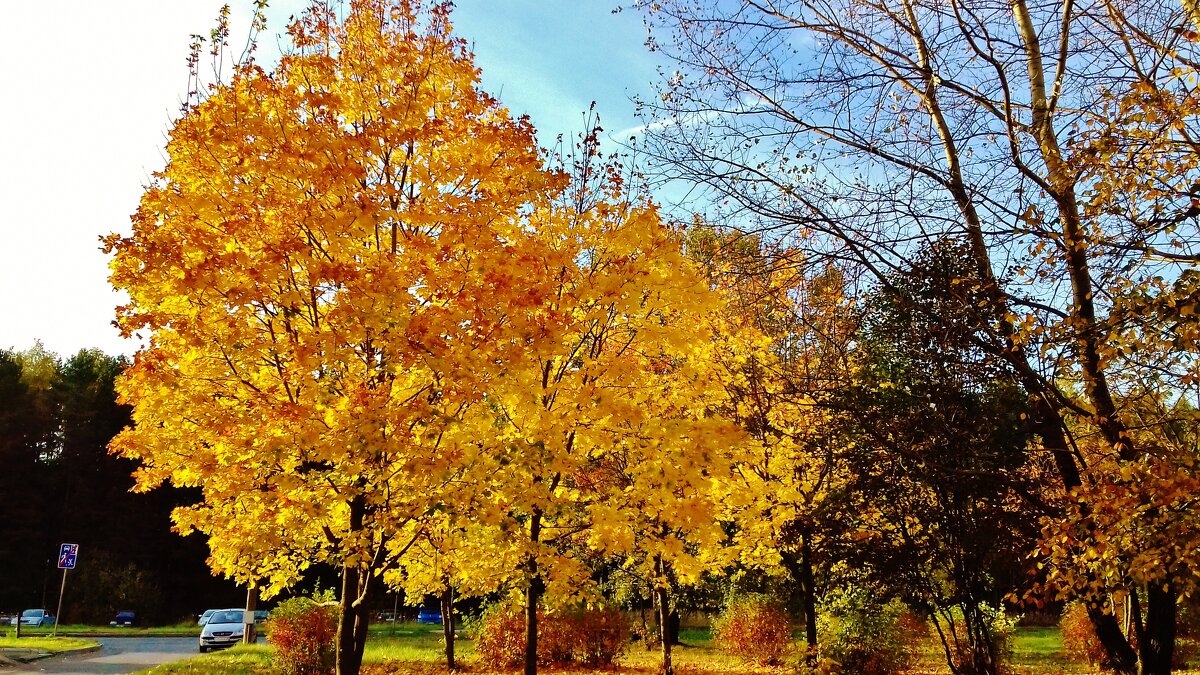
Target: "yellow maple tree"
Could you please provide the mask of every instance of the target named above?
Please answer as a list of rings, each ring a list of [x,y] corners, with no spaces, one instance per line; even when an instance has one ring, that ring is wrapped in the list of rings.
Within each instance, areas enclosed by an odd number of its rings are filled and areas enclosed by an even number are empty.
[[[723,392],[711,367],[714,342],[708,321],[718,313],[721,302],[684,254],[680,233],[663,221],[654,205],[632,194],[618,164],[600,159],[595,129],[582,138],[570,188],[531,215],[531,229],[545,246],[538,273],[550,284],[537,309],[512,320],[509,344],[496,346],[506,367],[489,390],[492,472],[483,494],[491,495],[491,507],[475,510],[476,521],[508,534],[520,561],[509,586],[523,594],[527,624],[525,672],[536,671],[537,608],[544,604],[553,608],[594,600],[587,557],[593,554],[628,556],[641,571],[665,579],[664,565],[674,565],[681,574],[699,575],[693,546],[722,536],[713,514],[711,485],[722,471],[718,448],[737,436],[735,427],[707,413],[713,398]]]
[[[408,0],[354,0],[340,16],[328,3],[316,3],[288,28],[292,48],[270,72],[251,61],[239,64],[230,81],[216,84],[175,122],[166,149],[168,163],[147,188],[133,220],[132,234],[108,236],[113,286],[130,295],[118,318],[124,333],[147,332],[150,340],[120,382],[121,397],[134,406],[135,425],[113,440],[113,451],[140,461],[138,489],[150,489],[164,481],[203,489],[204,501],[175,511],[176,528],[209,535],[212,569],[273,594],[291,583],[312,563],[330,563],[343,571],[338,672],[356,672],[366,637],[366,607],[382,570],[393,567],[420,530],[413,525],[450,502],[469,480],[483,430],[467,411],[480,404],[499,359],[493,352],[512,312],[536,301],[543,284],[524,275],[535,269],[524,217],[559,179],[545,169],[530,126],[479,89],[478,74],[465,43],[451,33],[447,7]]]

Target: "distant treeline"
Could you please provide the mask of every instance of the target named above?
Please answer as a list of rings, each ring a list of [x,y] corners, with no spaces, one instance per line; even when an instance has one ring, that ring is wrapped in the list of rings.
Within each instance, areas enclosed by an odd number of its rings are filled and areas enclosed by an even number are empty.
[[[55,561],[60,543],[79,543],[78,567],[68,575],[61,620],[67,623],[107,623],[118,610],[134,610],[149,624],[182,620],[207,607],[238,605],[245,595],[230,582],[213,577],[205,563],[208,547],[201,536],[181,537],[171,531],[170,512],[175,505],[196,500],[200,494],[166,487],[147,494],[130,493],[135,462],[108,454],[107,442],[130,421],[130,409],[116,402],[114,380],[127,363],[124,357],[113,357],[96,350],[83,350],[64,360],[39,345],[23,352],[0,350],[0,613],[36,607],[56,608],[61,580]]]

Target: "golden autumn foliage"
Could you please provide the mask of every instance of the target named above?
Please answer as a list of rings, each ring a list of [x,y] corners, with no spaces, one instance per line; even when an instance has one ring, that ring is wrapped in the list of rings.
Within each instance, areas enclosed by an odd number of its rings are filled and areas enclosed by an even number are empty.
[[[480,442],[483,468],[467,508],[455,506],[435,537],[426,537],[393,578],[408,589],[430,591],[449,585],[467,594],[481,594],[501,588],[526,595],[525,603],[557,609],[600,601],[593,578],[595,560],[606,559],[659,588],[695,581],[725,544],[716,502],[728,472],[727,449],[743,441],[741,429],[713,413],[725,395],[717,362],[722,301],[683,252],[680,232],[664,223],[653,205],[630,194],[617,163],[601,160],[594,132],[581,139],[582,157],[572,169],[572,187],[544,207],[530,211],[530,227],[546,245],[537,271],[549,284],[545,302],[523,319],[513,316],[506,343],[497,346],[503,366],[488,387],[486,405],[475,410],[492,426]]]
[[[322,561],[366,565],[406,523],[423,515],[469,462],[462,409],[478,403],[490,373],[495,333],[506,324],[506,308],[537,302],[538,282],[518,278],[531,268],[521,212],[557,179],[543,171],[531,128],[477,88],[477,73],[463,42],[452,36],[444,9],[420,16],[414,3],[359,2],[343,24],[318,7],[291,27],[295,49],[270,73],[250,62],[176,123],[167,148],[169,163],[145,192],[130,237],[109,237],[114,285],[131,296],[119,319],[126,333],[148,329],[152,340],[122,381],[122,395],[135,406],[136,425],[114,441],[115,450],[142,461],[138,484],[145,489],[164,481],[205,488],[205,503],[176,512],[181,530],[201,529],[211,535],[214,568],[244,581],[263,580],[273,592],[289,584],[310,563]]]
[[[702,225],[689,232],[690,255],[704,262],[712,285],[729,298],[718,347],[712,356],[722,370],[724,414],[743,428],[751,441],[726,447],[725,457],[733,467],[728,480],[722,482],[721,519],[736,524],[732,553],[743,566],[773,573],[798,575],[800,559],[813,549],[830,491],[845,479],[845,467],[839,465],[840,440],[835,438],[835,414],[818,402],[837,386],[844,386],[850,379],[847,346],[856,333],[855,321],[848,308],[840,275],[834,270],[810,271],[797,250],[765,244],[757,237],[723,233]]]
[[[565,544],[647,559],[669,559],[684,576],[698,576],[697,547],[716,547],[723,535],[713,516],[712,486],[722,471],[718,449],[740,437],[736,427],[708,414],[721,390],[713,364],[714,328],[709,322],[721,302],[683,253],[681,239],[649,202],[629,197],[613,165],[567,190],[568,173],[548,167],[529,126],[482,91],[466,43],[452,35],[447,7],[404,0],[354,0],[344,17],[318,2],[288,29],[293,48],[270,72],[249,61],[186,110],[169,134],[167,165],[145,190],[129,236],[108,236],[113,285],[131,297],[118,314],[122,331],[150,335],[120,384],[121,397],[134,406],[135,425],[113,440],[113,451],[140,461],[138,490],[166,483],[203,489],[203,501],[174,512],[178,530],[208,534],[213,570],[273,594],[293,584],[314,563],[343,569],[341,651],[365,639],[365,603],[380,576],[419,592],[451,584],[474,594],[546,580],[554,603],[580,598],[589,572]],[[339,655],[339,671],[355,668]]]

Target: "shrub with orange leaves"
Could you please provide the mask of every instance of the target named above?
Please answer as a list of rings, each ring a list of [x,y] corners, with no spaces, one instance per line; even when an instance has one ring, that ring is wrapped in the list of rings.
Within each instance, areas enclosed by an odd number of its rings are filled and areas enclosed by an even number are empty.
[[[1107,655],[1095,632],[1094,626],[1088,618],[1086,605],[1081,601],[1075,601],[1065,605],[1059,624],[1064,649],[1072,660],[1102,669],[1108,669]],[[1196,656],[1198,644],[1193,638],[1199,631],[1193,608],[1185,603],[1178,608],[1177,623],[1177,633],[1172,665],[1175,668],[1183,668]],[[1116,600],[1113,607],[1118,616],[1124,613],[1124,601]],[[1128,638],[1133,646],[1137,645],[1136,633],[1132,631]]]
[[[790,650],[792,642],[791,623],[787,613],[761,594],[733,597],[714,625],[714,640],[722,649],[738,656],[764,664],[774,665],[783,662]]]
[[[274,649],[272,661],[274,669],[284,675],[321,675],[334,672],[335,641],[337,628],[337,611],[332,602],[333,594],[328,592],[314,597],[297,597],[284,601],[272,612],[266,626],[267,637]]]
[[[593,668],[610,667],[625,651],[629,643],[629,628],[627,620],[618,610],[610,609],[581,610],[550,614],[538,612],[538,664],[543,665],[559,665],[576,663]],[[497,605],[486,610],[474,630],[475,653],[486,666],[493,668],[509,668],[518,666],[523,662],[525,643],[525,625],[524,616],[520,608],[506,605]]]
[[[1073,602],[1065,605],[1059,624],[1064,649],[1072,660],[1094,666],[1098,666],[1105,660],[1105,651],[1096,635],[1095,630],[1088,616],[1086,606],[1080,602]]]

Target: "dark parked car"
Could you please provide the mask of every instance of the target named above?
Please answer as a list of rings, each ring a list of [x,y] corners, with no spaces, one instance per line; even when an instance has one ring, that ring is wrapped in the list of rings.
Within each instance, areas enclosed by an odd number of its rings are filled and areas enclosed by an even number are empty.
[[[421,607],[418,612],[416,621],[423,624],[442,624],[442,617],[440,613],[440,609],[435,607]]]
[[[139,625],[139,620],[134,611],[120,611],[116,613],[114,620],[110,622],[110,626],[121,627],[135,627]]]

